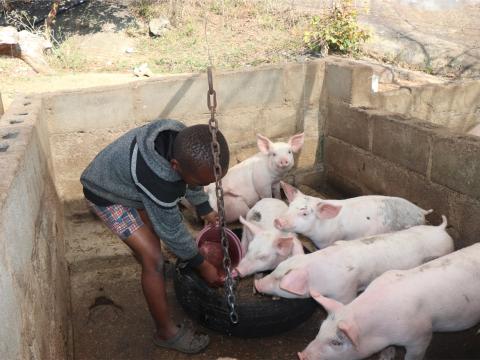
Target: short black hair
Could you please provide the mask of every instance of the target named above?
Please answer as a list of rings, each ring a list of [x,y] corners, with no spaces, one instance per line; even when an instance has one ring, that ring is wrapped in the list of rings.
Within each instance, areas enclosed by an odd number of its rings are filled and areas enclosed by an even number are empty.
[[[212,137],[208,125],[200,124],[184,128],[178,134],[175,139],[173,147],[173,156],[184,169],[197,169],[201,167],[212,169],[213,173],[214,162],[212,150]],[[220,146],[220,164],[224,173],[228,170],[229,162],[229,149],[225,138],[219,130],[217,132],[217,140]]]

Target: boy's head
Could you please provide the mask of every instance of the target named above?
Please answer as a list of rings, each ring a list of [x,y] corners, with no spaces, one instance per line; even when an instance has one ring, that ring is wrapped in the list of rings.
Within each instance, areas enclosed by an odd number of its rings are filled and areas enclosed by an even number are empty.
[[[172,167],[179,173],[182,178],[188,185],[197,186],[202,186],[207,185],[215,181],[214,168],[214,162],[211,145],[212,139],[208,125],[194,125],[183,129],[178,134],[175,139],[173,147],[173,157],[171,161]],[[225,175],[228,169],[229,161],[229,151],[227,143],[222,133],[218,130],[217,135],[217,140],[220,146],[220,164],[222,168],[222,175]]]

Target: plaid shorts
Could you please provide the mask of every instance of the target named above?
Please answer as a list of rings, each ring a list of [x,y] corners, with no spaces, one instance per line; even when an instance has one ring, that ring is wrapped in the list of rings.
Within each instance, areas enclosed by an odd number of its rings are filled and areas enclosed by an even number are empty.
[[[91,209],[95,212],[111,231],[117,235],[123,240],[125,240],[129,237],[144,224],[138,212],[135,208],[131,208],[120,205],[117,204],[105,207],[96,205],[88,200],[87,202]]]

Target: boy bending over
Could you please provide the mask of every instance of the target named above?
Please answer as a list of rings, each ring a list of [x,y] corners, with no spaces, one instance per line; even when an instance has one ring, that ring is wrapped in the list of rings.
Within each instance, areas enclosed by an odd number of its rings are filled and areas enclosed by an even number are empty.
[[[142,266],[141,281],[144,294],[156,326],[156,331],[153,339],[155,344],[162,347],[172,348],[185,353],[196,353],[207,347],[209,340],[207,335],[196,334],[185,322],[178,327],[171,318],[167,302],[163,268],[163,260],[159,239],[163,241],[175,255],[196,269],[206,282],[212,286],[221,283],[221,276],[215,267],[202,257],[191,234],[187,231],[177,204],[184,195],[203,219],[213,224],[218,220],[218,216],[209,205],[207,196],[203,191],[203,186],[215,181],[211,145],[211,136],[207,125],[186,126],[180,122],[172,120],[156,120],[144,126],[131,130],[102,150],[82,173],[81,181],[88,204],[104,223],[130,247]],[[219,131],[217,135],[220,145],[222,174],[228,171],[229,151],[225,139]]]

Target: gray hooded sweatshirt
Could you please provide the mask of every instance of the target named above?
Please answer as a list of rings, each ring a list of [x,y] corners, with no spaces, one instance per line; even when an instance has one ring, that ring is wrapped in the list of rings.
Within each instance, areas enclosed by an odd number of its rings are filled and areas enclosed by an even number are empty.
[[[204,259],[199,253],[195,241],[184,225],[182,216],[177,204],[183,196],[197,208],[198,215],[204,215],[212,211],[208,203],[208,197],[204,192],[202,187],[188,187],[171,166],[169,161],[163,156],[161,148],[166,149],[170,148],[176,134],[186,126],[179,121],[162,119],[131,130],[109,145],[96,156],[82,174],[80,180],[84,188],[85,196],[94,203],[100,206],[107,206],[113,204],[118,204],[138,209],[145,209],[159,238],[169,247],[176,256],[183,260],[189,261],[192,266],[198,266]]]

